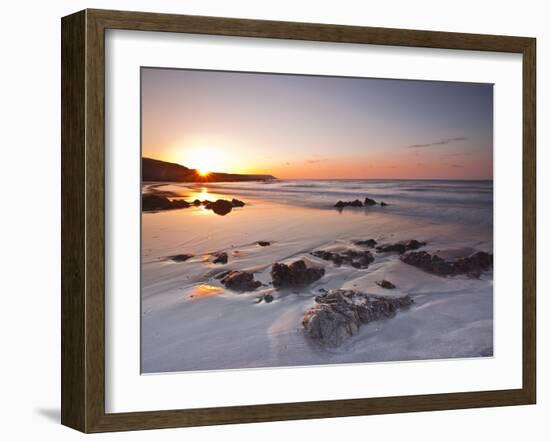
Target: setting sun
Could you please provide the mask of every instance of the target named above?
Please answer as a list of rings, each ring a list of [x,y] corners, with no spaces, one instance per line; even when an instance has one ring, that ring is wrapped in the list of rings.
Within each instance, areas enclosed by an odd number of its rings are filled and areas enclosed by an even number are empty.
[[[209,148],[192,148],[183,150],[181,163],[190,168],[196,169],[199,175],[204,177],[208,175],[212,172],[223,172],[226,168],[224,164],[223,152],[217,149]]]

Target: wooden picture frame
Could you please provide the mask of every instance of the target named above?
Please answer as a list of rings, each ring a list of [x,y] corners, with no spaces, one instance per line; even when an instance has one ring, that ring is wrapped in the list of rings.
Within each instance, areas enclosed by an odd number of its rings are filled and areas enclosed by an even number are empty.
[[[100,10],[85,10],[62,18],[62,383],[62,424],[84,432],[99,432],[317,418],[528,404],[536,403],[536,314],[535,295],[536,273],[536,61],[536,42],[534,38],[316,24]],[[155,31],[298,40],[517,53],[523,57],[523,386],[519,389],[292,403],[108,414],[105,410],[105,112],[105,29]]]

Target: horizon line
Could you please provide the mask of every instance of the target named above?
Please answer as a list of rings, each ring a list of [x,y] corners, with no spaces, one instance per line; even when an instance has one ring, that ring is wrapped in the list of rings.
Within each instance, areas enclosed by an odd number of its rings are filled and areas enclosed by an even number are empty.
[[[395,178],[379,178],[357,177],[335,178],[317,178],[313,177],[293,178],[278,178],[268,173],[242,173],[228,172],[212,171],[208,173],[212,173],[238,175],[269,175],[273,176],[275,180],[297,181],[304,180],[329,181],[334,180],[338,180],[342,181],[347,180],[397,180],[410,181],[414,180],[431,181],[494,181],[494,177],[488,178],[409,178],[405,177]],[[141,155],[142,159],[146,159],[163,162],[169,164],[174,164],[192,170],[197,170],[188,167],[180,163],[145,156]]]

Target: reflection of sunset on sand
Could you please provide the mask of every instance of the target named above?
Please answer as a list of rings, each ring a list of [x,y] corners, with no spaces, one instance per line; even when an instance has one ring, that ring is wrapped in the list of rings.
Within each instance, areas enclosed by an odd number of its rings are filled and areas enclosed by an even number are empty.
[[[199,285],[195,286],[190,297],[194,299],[200,299],[208,297],[217,295],[219,293],[223,292],[223,288],[208,285],[204,284]]]
[[[188,199],[191,201],[193,201],[197,199],[201,201],[207,200],[212,201],[217,200],[215,199],[221,198],[221,195],[209,192],[207,187],[201,187],[197,189],[193,189],[190,191]]]

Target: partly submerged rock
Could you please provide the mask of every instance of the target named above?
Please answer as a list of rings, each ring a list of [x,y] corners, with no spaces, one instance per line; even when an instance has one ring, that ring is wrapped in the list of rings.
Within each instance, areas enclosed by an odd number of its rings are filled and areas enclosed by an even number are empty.
[[[457,260],[445,260],[437,255],[433,255],[425,251],[411,252],[404,255],[399,259],[405,263],[417,267],[427,272],[442,276],[451,276],[465,274],[472,277],[479,278],[482,272],[489,271],[493,266],[493,255],[485,252],[477,252],[469,256],[456,259]]]
[[[232,206],[235,207],[244,207],[245,205],[245,203],[243,201],[233,198],[231,201]]]
[[[413,239],[412,240],[402,241],[392,244],[387,244],[376,247],[377,252],[396,252],[403,255],[406,251],[415,250],[426,245],[426,242],[423,242]]]
[[[364,205],[367,206],[372,206],[377,204],[377,202],[373,199],[366,197],[364,201]]]
[[[142,194],[142,211],[159,210],[167,210],[170,206],[170,200],[165,197],[153,194]]]
[[[270,246],[271,244],[271,242],[267,241],[258,241],[257,243],[258,245],[263,247]]]
[[[356,334],[362,324],[385,318],[393,317],[398,309],[409,307],[414,301],[408,296],[387,298],[363,293],[351,290],[340,290],[330,291],[315,297],[316,305],[308,310],[305,314],[302,322],[306,335],[328,347],[338,347],[348,338]]]
[[[230,271],[221,279],[221,283],[225,285],[228,289],[240,292],[253,291],[257,288],[261,286],[261,282],[255,280],[253,274],[249,272],[241,271]]]
[[[359,200],[355,200],[353,201],[338,201],[335,205],[334,207],[341,209],[345,207],[363,207],[363,203]]]
[[[226,264],[228,261],[228,254],[225,252],[218,252],[213,254],[214,260],[213,258],[212,263],[217,264]]]
[[[467,257],[462,257],[457,260],[452,262],[454,269],[456,273],[467,274],[471,276],[478,277],[480,276],[482,272],[489,271],[493,266],[493,255],[486,252],[479,251]]]
[[[195,255],[187,254],[180,254],[172,256],[171,256],[168,258],[176,262],[184,262],[193,257]]]
[[[376,246],[377,242],[376,240],[372,239],[368,239],[366,240],[362,240],[354,241],[354,243],[355,245],[371,247],[371,248]]]
[[[381,201],[380,204],[382,207],[389,205],[383,201]]]
[[[151,211],[170,210],[175,209],[186,208],[191,205],[185,201],[181,199],[175,200],[170,200],[164,196],[153,194],[142,194],[142,211]]]
[[[213,210],[213,212],[219,215],[223,216],[231,212],[233,207],[232,202],[227,200],[219,199],[214,202],[208,202],[204,204],[204,207],[209,210]]]
[[[391,282],[387,280],[379,280],[381,281],[376,281],[376,284],[381,287],[387,289],[394,289],[396,286]]]
[[[374,260],[374,257],[370,251],[357,251],[352,249],[348,249],[340,253],[322,250],[311,252],[311,255],[320,258],[324,260],[333,262],[336,266],[345,265],[349,265],[355,268],[364,269],[368,267]]]
[[[186,201],[182,199],[174,199],[176,200],[171,200],[171,209],[187,208],[190,207],[190,204]]]
[[[277,288],[293,288],[306,286],[320,279],[325,273],[324,267],[307,267],[304,260],[299,260],[288,265],[280,263],[273,264],[271,271],[273,286]]]
[[[441,276],[445,276],[453,274],[453,266],[448,262],[442,258],[436,255],[432,255],[424,251],[418,252],[411,252],[401,257],[401,261],[405,263],[419,268],[427,272],[436,274]]]
[[[265,294],[265,295],[257,297],[255,303],[256,304],[258,304],[262,302],[269,303],[273,302],[274,298],[273,295],[269,294]]]

